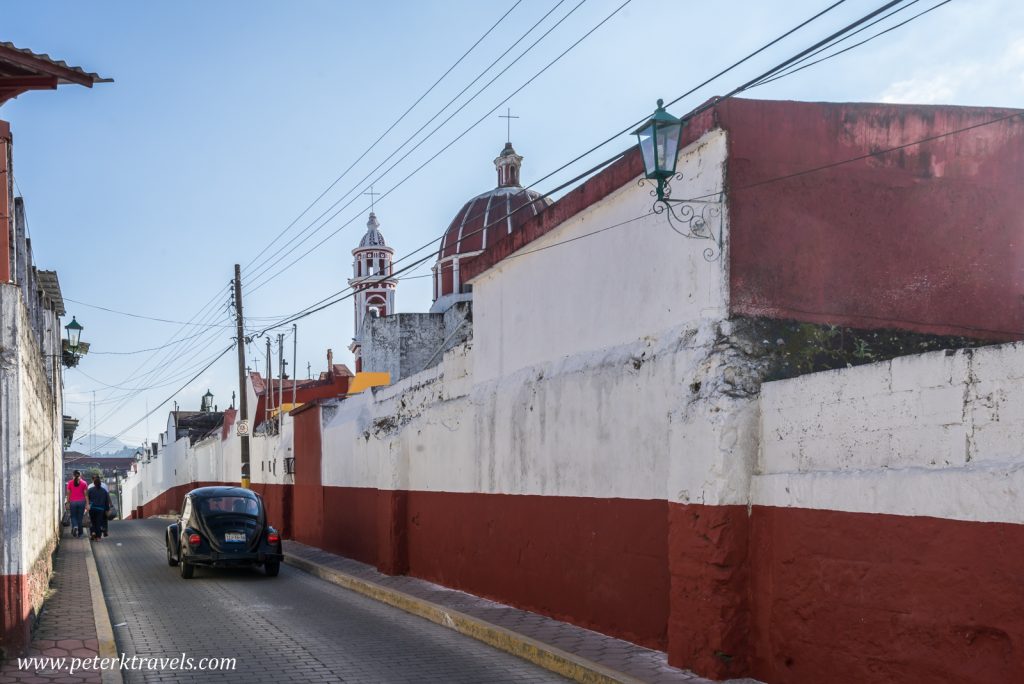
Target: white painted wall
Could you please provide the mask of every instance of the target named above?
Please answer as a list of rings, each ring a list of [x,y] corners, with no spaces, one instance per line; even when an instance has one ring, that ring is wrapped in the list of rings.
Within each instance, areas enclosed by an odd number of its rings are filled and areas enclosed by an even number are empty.
[[[728,291],[727,256],[710,262],[702,257],[707,241],[686,239],[672,230],[664,216],[654,215],[561,246],[554,245],[652,212],[651,186],[632,181],[473,280],[475,357],[475,382],[482,383],[511,375],[522,368],[637,342],[649,334],[684,325],[694,327],[696,321],[726,317]],[[706,196],[722,191],[727,150],[725,131],[717,130],[708,133],[680,152],[677,169],[684,179],[673,183],[674,198]],[[728,217],[723,210],[721,220],[727,237]]]
[[[955,352],[939,352],[899,358],[893,361],[809,375],[763,385],[761,399],[761,447],[752,492],[753,504],[1024,523],[1024,342]]]
[[[126,513],[151,500],[172,487],[199,482],[239,483],[241,470],[241,444],[233,429],[227,439],[222,440],[219,431],[191,446],[186,437],[165,446],[158,455],[138,464],[138,472],[129,474],[124,482],[122,491],[125,498],[124,509]],[[258,483],[283,484],[293,482],[292,476],[285,474],[284,458],[292,455],[292,418],[286,414],[283,418],[280,435],[250,437],[250,466],[251,482]]]

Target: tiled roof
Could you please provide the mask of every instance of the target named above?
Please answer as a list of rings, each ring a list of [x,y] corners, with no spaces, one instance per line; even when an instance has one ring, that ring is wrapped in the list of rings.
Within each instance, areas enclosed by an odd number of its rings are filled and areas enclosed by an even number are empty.
[[[0,74],[6,76],[14,74],[22,74],[31,73],[57,75],[61,83],[75,83],[91,87],[95,83],[102,83],[113,82],[113,79],[102,77],[94,72],[88,72],[80,67],[70,65],[62,60],[56,60],[44,53],[37,53],[25,48],[19,48],[10,42],[0,41]]]
[[[96,83],[112,82],[112,79],[102,77],[94,72],[88,72],[79,67],[69,65],[62,60],[56,60],[45,54],[39,54],[27,49],[20,48],[9,42],[0,41],[0,104],[29,90],[54,89],[60,85],[69,84],[83,85],[90,88]]]

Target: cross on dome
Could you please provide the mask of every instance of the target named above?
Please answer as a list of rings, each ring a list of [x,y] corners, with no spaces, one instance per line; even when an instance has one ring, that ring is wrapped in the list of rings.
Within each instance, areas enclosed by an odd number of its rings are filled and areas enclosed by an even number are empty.
[[[510,106],[507,110],[506,115],[497,115],[501,118],[506,118],[507,133],[506,140],[509,145],[511,144],[510,128],[511,120],[521,118],[516,115],[511,115],[511,111]]]

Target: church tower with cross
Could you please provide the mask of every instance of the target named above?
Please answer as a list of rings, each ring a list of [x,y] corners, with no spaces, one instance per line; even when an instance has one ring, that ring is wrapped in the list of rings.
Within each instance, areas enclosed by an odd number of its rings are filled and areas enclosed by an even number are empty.
[[[353,267],[353,275],[347,282],[354,292],[354,338],[349,348],[354,355],[356,372],[362,371],[362,355],[364,322],[367,316],[381,317],[395,313],[395,293],[398,280],[393,276],[392,261],[394,250],[387,245],[380,230],[380,224],[372,207],[367,222],[367,230],[359,244],[352,252],[354,258]],[[370,188],[371,204],[375,194]]]
[[[523,157],[517,153],[510,141],[510,122],[517,117],[509,113],[500,116],[507,121],[507,142],[493,163],[497,172],[497,187],[468,200],[450,224],[442,241],[437,260],[433,268],[434,302],[431,308],[431,313],[443,313],[456,303],[472,299],[471,288],[460,275],[463,264],[484,252],[488,246],[517,231],[523,224],[548,206],[551,202],[533,190],[522,187],[520,177]]]

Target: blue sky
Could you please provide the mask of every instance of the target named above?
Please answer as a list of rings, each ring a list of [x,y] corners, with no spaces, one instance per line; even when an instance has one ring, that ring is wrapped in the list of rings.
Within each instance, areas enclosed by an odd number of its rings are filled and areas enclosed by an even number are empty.
[[[190,328],[105,312],[86,304],[175,321],[188,321],[212,299],[218,303],[199,319],[227,327],[227,287],[234,263],[248,264],[509,9],[515,1],[370,2],[111,2],[27,2],[6,4],[3,39],[116,79],[91,90],[72,86],[22,95],[0,112],[13,126],[17,188],[24,194],[37,265],[58,271],[71,314],[77,316],[95,353],[66,373],[67,413],[82,419],[80,436],[90,432],[89,399],[96,390],[98,433],[118,434],[167,397],[231,340],[229,327]],[[343,288],[352,268],[350,251],[365,230],[367,175],[551,8],[551,15],[412,143],[418,141],[566,14],[566,20],[375,185],[382,231],[400,257],[443,232],[464,201],[496,184],[492,162],[505,140],[505,123],[495,112],[400,186],[406,175],[452,141],[619,6],[623,0],[523,0],[430,94],[261,259],[274,255],[261,279],[259,261],[244,272],[243,283],[257,285],[331,233],[338,232],[279,276],[245,295],[252,326],[297,310]],[[523,181],[532,182],[652,110],[657,97],[671,99],[826,6],[825,2],[634,0],[507,103],[516,115],[511,140],[524,158]],[[1007,0],[954,0],[906,26],[832,60],[746,94],[757,98],[1024,106],[1024,3]],[[824,18],[672,108],[676,115],[737,85],[883,3],[848,0]],[[324,370],[327,347],[348,364],[353,311],[348,300],[299,322],[299,376]],[[195,408],[208,387],[223,408],[237,386],[235,355],[229,353],[175,398],[183,408]],[[429,277],[402,281],[396,299],[400,311],[426,311],[431,300]],[[350,191],[358,199],[289,255],[282,254],[324,209]],[[626,136],[537,187],[546,190],[633,142]],[[168,405],[121,437],[132,445],[158,437]],[[161,352],[126,355],[97,353],[145,349],[204,332]],[[910,17],[939,0],[921,0],[896,17]],[[253,363],[263,367],[263,339]]]

